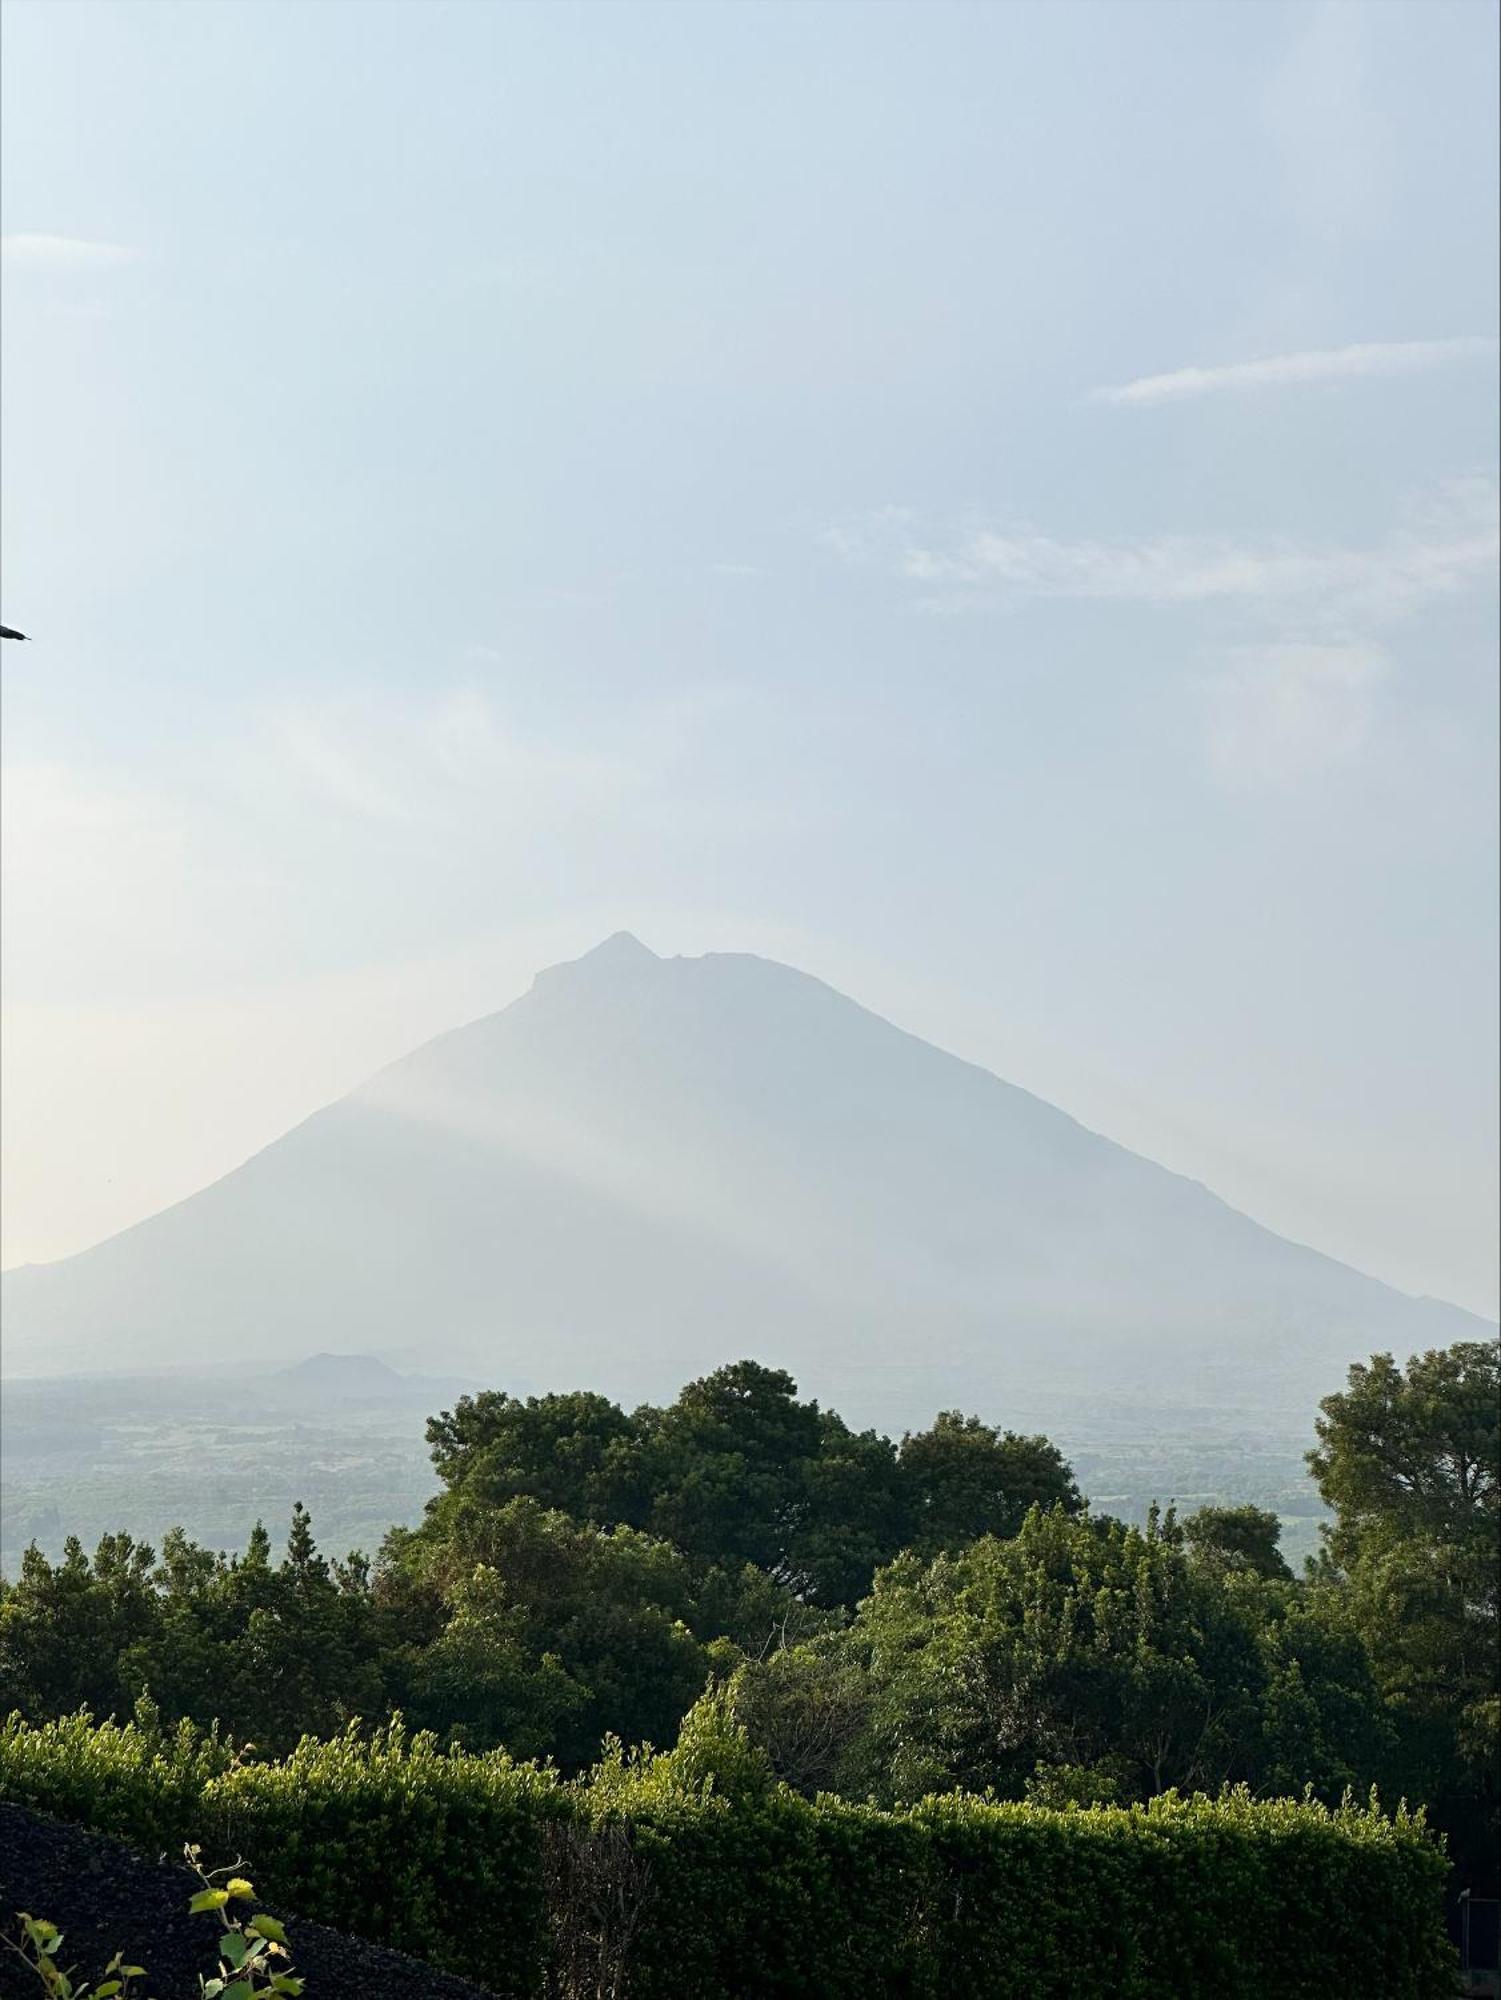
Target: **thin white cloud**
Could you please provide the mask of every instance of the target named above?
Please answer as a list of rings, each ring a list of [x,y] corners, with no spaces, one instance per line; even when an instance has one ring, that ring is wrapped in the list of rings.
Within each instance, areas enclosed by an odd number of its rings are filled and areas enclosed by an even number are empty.
[[[1367,546],[1317,546],[1285,538],[1254,542],[1198,534],[1066,539],[1023,526],[1000,528],[971,521],[940,533],[913,515],[887,509],[822,533],[819,539],[856,572],[878,571],[912,588],[913,608],[942,614],[995,613],[1031,603],[1078,602],[1221,613],[1214,628],[1239,642],[1190,675],[1184,691],[1200,712],[1203,745],[1210,771],[1229,788],[1289,787],[1358,760],[1375,748],[1383,730],[1383,686],[1390,669],[1385,643],[1390,628],[1428,607],[1479,589],[1494,590],[1501,554],[1501,508],[1493,479],[1478,477],[1450,481],[1409,506],[1401,523]]]
[[[0,254],[9,265],[64,272],[96,270],[117,267],[135,261],[140,252],[129,246],[44,233],[16,233],[0,238]]]
[[[1192,400],[1216,394],[1417,374],[1467,361],[1494,358],[1499,348],[1494,337],[1465,336],[1437,340],[1356,344],[1337,348],[1312,350],[1211,367],[1189,367],[1093,390],[1091,400],[1122,406],[1150,406]]]
[[[1501,544],[1496,486],[1484,479],[1456,482],[1402,527],[1369,547],[1315,547],[1284,539],[1253,544],[1199,535],[1063,539],[1024,526],[1004,529],[972,525],[943,538],[923,537],[902,519],[882,514],[863,526],[823,538],[855,566],[865,565],[878,545],[886,565],[903,581],[928,587],[928,609],[988,608],[1028,600],[1077,600],[1167,606],[1227,602],[1314,617],[1324,626],[1352,624],[1364,629],[1410,613],[1425,604],[1494,578]]]

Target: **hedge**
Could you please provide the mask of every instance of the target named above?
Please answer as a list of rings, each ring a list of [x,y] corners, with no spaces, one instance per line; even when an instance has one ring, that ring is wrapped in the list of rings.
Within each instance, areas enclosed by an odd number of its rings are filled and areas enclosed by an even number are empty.
[[[546,1820],[567,1808],[553,1773],[503,1757],[444,1755],[428,1737],[407,1738],[399,1723],[363,1741],[354,1731],[328,1742],[307,1739],[283,1762],[240,1764],[206,1786],[203,1824],[223,1852],[254,1862],[257,1888],[270,1900],[482,1981],[496,1993],[521,2000],[537,1991],[546,1951],[541,1838]]]
[[[0,1731],[0,1796],[109,1830],[153,1851],[193,1837],[211,1854],[243,1858],[268,1899],[468,1975],[508,2000],[552,1993],[618,1993],[632,2000],[812,2000],[1061,2000],[1087,1992],[1134,2000],[1320,2000],[1335,1992],[1377,1992],[1386,2000],[1437,2000],[1454,1992],[1454,1962],[1442,1928],[1443,1850],[1417,1817],[1349,1804],[1167,1796],[1146,1806],[1053,1810],[951,1795],[901,1814],[827,1798],[812,1803],[775,1784],[720,1718],[685,1725],[684,1744],[668,1758],[609,1759],[590,1782],[564,1783],[547,1769],[445,1752],[400,1728],[304,1744],[281,1764],[244,1760],[217,1737],[161,1730],[149,1716],[124,1727],[74,1718],[33,1729],[16,1715]]]
[[[17,1711],[0,1729],[0,1798],[118,1836],[143,1853],[179,1850],[202,1822],[203,1804],[210,1783],[237,1762],[236,1749],[216,1731],[202,1732],[186,1721],[171,1730],[161,1727],[149,1703],[141,1703],[133,1723],[95,1722],[87,1711],[30,1728]]]

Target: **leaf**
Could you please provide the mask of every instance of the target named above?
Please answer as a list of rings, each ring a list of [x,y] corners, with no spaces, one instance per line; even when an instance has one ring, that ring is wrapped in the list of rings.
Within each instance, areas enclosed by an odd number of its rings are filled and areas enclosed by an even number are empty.
[[[122,1990],[123,1982],[119,1979],[109,1979],[100,1984],[93,1989],[92,2000],[109,2000],[109,1996],[118,1995]]]
[[[250,1980],[238,1980],[223,1989],[223,2000],[254,2000],[254,1989]]]
[[[301,1995],[304,1989],[304,1983],[302,1978],[289,1974],[277,1974],[272,1977],[271,1987],[273,1992],[292,1996]]]
[[[220,1949],[222,1959],[233,1969],[238,1969],[243,1965],[248,1949],[247,1941],[239,1932],[231,1931],[223,1938]]]
[[[287,1941],[287,1934],[284,1927],[279,1920],[262,1911],[248,1921],[247,1931],[284,1946]]]
[[[195,1893],[191,1898],[189,1904],[189,1912],[194,1914],[223,1908],[229,1901],[228,1891],[216,1888],[208,1888]]]

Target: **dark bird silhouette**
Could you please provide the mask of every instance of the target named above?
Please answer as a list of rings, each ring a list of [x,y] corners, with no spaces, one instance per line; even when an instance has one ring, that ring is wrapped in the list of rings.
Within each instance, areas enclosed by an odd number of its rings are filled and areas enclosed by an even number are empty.
[[[0,624],[0,638],[18,640],[26,640],[27,634]]]

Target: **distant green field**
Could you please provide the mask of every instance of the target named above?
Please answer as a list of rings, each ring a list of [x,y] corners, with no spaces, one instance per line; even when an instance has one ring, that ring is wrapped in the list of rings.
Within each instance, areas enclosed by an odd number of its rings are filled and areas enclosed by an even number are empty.
[[[443,1400],[422,1387],[378,1400],[222,1378],[185,1377],[19,1381],[6,1384],[0,1428],[0,1567],[11,1576],[31,1540],[55,1558],[70,1533],[90,1549],[104,1533],[123,1530],[155,1544],[174,1525],[212,1549],[239,1550],[258,1517],[278,1540],[296,1499],[310,1507],[324,1545],[336,1553],[357,1547],[373,1552],[391,1523],[416,1521],[435,1483],[423,1438],[424,1417]]]
[[[415,1523],[436,1485],[423,1435],[425,1420],[466,1385],[379,1373],[367,1388],[296,1376],[253,1375],[100,1377],[7,1382],[0,1410],[0,1569],[11,1576],[32,1540],[54,1559],[71,1533],[90,1549],[103,1534],[122,1530],[156,1544],[172,1525],[213,1549],[239,1550],[257,1518],[278,1538],[296,1500],[309,1507],[323,1548],[374,1552],[389,1525]],[[1282,1518],[1284,1553],[1296,1569],[1315,1548],[1324,1511],[1302,1460],[1310,1439],[1300,1430],[1239,1429],[1219,1413],[1095,1407],[1068,1402],[986,1412],[993,1419],[1054,1437],[1094,1508],[1139,1523],[1152,1503],[1176,1502],[1183,1513],[1208,1503],[1254,1502]]]

